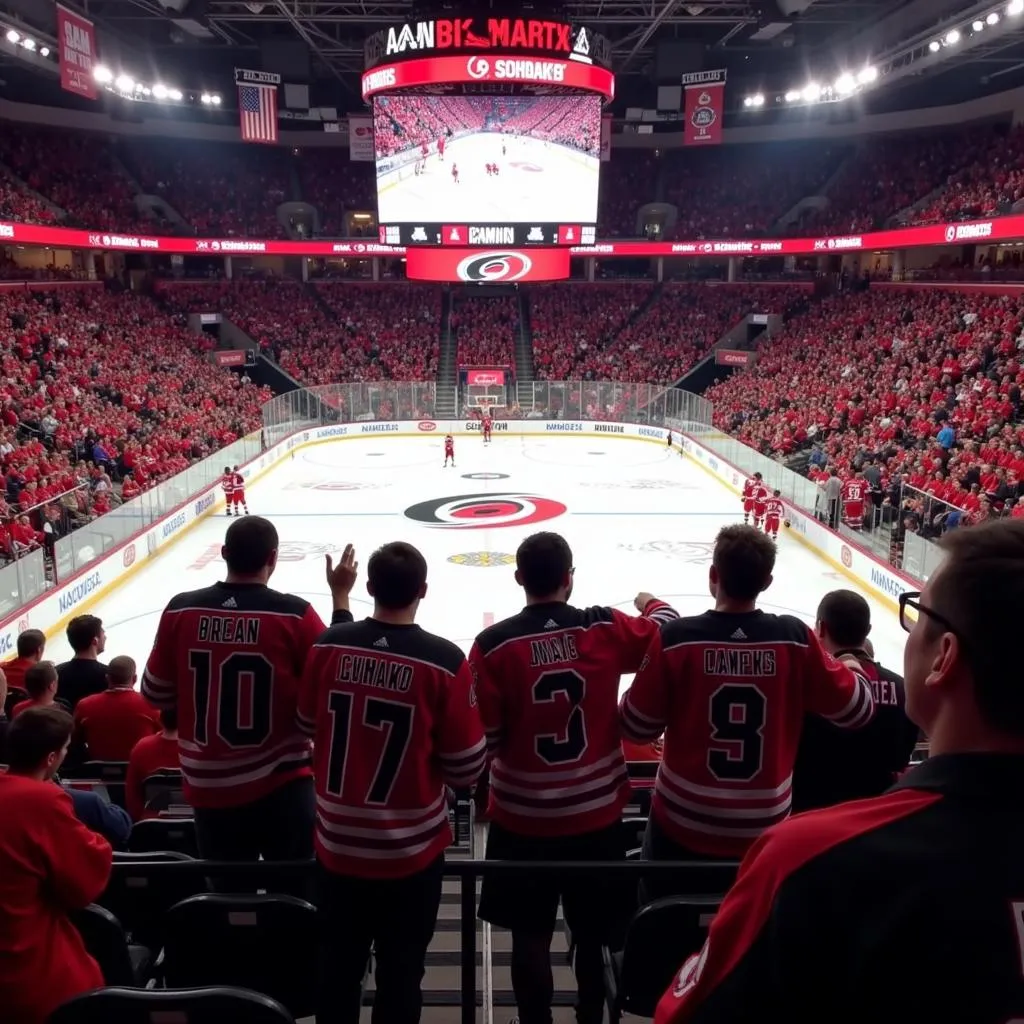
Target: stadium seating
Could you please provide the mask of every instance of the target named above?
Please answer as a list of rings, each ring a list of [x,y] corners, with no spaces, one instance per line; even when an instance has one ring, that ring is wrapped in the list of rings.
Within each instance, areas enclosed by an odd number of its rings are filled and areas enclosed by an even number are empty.
[[[507,295],[498,298],[475,299],[464,299],[457,303],[450,316],[450,323],[457,347],[457,363],[462,366],[511,366],[514,361],[514,333],[517,328],[518,316],[516,299]]]
[[[301,151],[298,161],[303,200],[316,206],[320,219],[320,235],[327,237],[337,237],[358,233],[358,229],[351,232],[346,231],[343,216],[346,211],[372,212],[376,207],[375,163],[371,162],[350,162],[346,152],[334,148],[324,149],[311,147]]]
[[[73,921],[88,951],[100,967],[106,986],[143,987],[152,956],[149,950],[142,946],[130,944],[121,922],[106,908],[92,904],[73,914]]]
[[[106,1024],[147,1024],[154,1020],[173,1020],[188,1024],[224,1024],[225,1020],[237,1024],[295,1024],[293,1016],[272,999],[254,992],[226,987],[180,990],[151,990],[112,988],[96,990],[70,1000],[51,1015],[48,1024],[93,1024],[101,1020]]]

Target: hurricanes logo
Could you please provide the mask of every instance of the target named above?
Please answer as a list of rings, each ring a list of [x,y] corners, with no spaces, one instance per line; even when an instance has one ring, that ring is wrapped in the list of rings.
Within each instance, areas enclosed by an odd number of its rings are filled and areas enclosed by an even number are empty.
[[[532,259],[523,253],[515,251],[495,251],[472,255],[462,260],[456,267],[456,275],[459,280],[477,282],[511,282],[519,280],[527,276],[532,268]]]
[[[408,507],[404,513],[406,517],[428,526],[449,529],[479,529],[531,525],[558,517],[567,511],[566,505],[554,500],[538,496],[512,493],[483,493],[457,496],[421,502]]]
[[[483,551],[462,553],[449,556],[448,562],[455,564],[478,567],[484,567],[507,566],[515,563],[515,555],[503,552],[493,552]]]
[[[638,544],[619,544],[618,548],[625,551],[657,554],[676,558],[683,561],[695,564],[707,564],[711,562],[713,554],[714,543],[702,542],[693,542],[669,540],[654,540]]]
[[[490,65],[488,59],[481,57],[471,57],[467,62],[467,74],[473,79],[480,80],[486,77],[490,71]]]

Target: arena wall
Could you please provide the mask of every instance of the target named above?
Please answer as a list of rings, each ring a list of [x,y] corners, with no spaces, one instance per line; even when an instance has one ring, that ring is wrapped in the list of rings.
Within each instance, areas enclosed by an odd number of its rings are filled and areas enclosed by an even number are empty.
[[[223,509],[223,498],[219,483],[206,488],[139,533],[118,546],[0,624],[0,659],[14,655],[17,634],[28,628],[39,628],[51,638],[59,634],[73,616],[81,614],[132,578],[150,559],[160,556],[201,521]],[[803,510],[788,504],[789,536],[810,549],[864,591],[895,611],[900,592],[919,589],[919,585],[814,519]],[[317,427],[296,431],[241,467],[249,487],[298,448],[345,440],[439,436],[448,429],[456,436],[472,437],[480,432],[477,420],[448,424],[425,419],[418,421],[369,422]],[[666,431],[662,428],[631,424],[561,420],[497,420],[493,429],[498,438],[564,434],[579,437],[618,438],[665,445]],[[726,488],[739,495],[746,474],[691,437],[682,438],[682,452]]]

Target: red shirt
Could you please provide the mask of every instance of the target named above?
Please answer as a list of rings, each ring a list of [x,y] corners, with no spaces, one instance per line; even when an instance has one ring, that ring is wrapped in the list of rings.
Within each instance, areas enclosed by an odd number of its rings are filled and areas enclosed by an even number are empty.
[[[138,821],[157,814],[146,814],[145,808],[143,784],[147,778],[161,771],[178,770],[180,766],[178,742],[178,738],[168,738],[161,732],[157,734],[144,736],[134,745],[129,756],[126,783],[126,797],[127,809],[133,820]]]
[[[12,720],[23,711],[31,707],[46,707],[53,706],[53,702],[41,702],[30,698],[16,703],[11,710],[10,716]]]
[[[98,898],[107,885],[112,863],[111,844],[77,820],[70,797],[57,784],[4,774],[0,778],[0,920],[4,921],[0,934],[0,1013],[7,1024],[43,1024],[51,1012],[68,999],[105,984],[101,973],[67,914],[82,908]]]
[[[161,728],[158,713],[138,692],[130,688],[111,688],[104,692],[85,697],[77,703],[74,714],[76,729],[86,745],[90,760],[127,762],[134,746],[143,737],[150,736]]]

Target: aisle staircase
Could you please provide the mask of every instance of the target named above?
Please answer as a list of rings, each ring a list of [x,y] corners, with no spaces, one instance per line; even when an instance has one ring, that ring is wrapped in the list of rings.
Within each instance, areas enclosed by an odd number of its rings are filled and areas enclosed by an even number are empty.
[[[435,399],[435,417],[443,421],[454,421],[457,416],[457,395],[458,379],[457,344],[453,336],[451,325],[451,317],[453,297],[450,288],[445,288],[442,295],[442,306],[439,343],[439,355]]]
[[[535,379],[535,369],[529,296],[525,290],[519,288],[517,296],[519,321],[515,339],[514,358],[517,384],[531,384]]]

